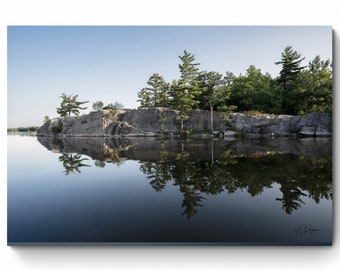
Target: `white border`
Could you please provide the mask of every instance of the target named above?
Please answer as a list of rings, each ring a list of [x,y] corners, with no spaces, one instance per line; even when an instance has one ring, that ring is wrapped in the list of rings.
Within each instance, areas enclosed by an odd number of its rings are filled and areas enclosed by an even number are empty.
[[[340,32],[339,15],[336,1],[329,0],[317,1],[312,0],[306,1],[286,0],[282,1],[264,0],[243,0],[231,1],[221,0],[199,1],[172,0],[162,1],[158,0],[92,1],[84,0],[80,1],[62,0],[55,1],[37,0],[2,0],[0,4],[0,86],[1,91],[0,108],[1,142],[0,160],[1,164],[0,213],[0,250],[1,258],[0,265],[2,269],[146,269],[226,269],[230,267],[234,269],[339,269],[339,235],[336,228],[339,223],[337,192],[339,185],[337,184],[338,174],[336,169],[334,177],[334,247],[328,247],[19,247],[6,247],[6,185],[6,125],[7,99],[6,90],[7,86],[6,77],[6,25],[156,25],[304,25],[331,25],[334,30],[334,60],[339,56]],[[334,107],[335,111],[334,118],[338,119],[339,98],[337,94],[339,73],[337,60],[334,65],[335,97]],[[334,120],[334,169],[338,161],[337,154],[339,150],[338,140],[339,126]]]

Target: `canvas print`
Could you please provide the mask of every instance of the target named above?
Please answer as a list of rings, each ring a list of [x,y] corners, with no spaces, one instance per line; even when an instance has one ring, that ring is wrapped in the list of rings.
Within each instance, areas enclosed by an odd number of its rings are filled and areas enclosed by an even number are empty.
[[[7,134],[8,150],[7,197],[8,245],[131,245],[332,245],[332,216],[333,196],[332,173],[332,28],[328,26],[8,26],[8,125]]]

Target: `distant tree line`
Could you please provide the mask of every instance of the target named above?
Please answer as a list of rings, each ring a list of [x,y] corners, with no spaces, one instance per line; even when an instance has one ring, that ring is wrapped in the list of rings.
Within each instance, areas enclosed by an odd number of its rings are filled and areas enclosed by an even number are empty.
[[[141,89],[137,95],[140,108],[157,107],[169,107],[180,111],[178,118],[182,122],[187,119],[186,111],[193,109],[201,109],[215,111],[257,111],[274,114],[284,114],[301,115],[312,112],[332,112],[332,66],[330,60],[322,60],[318,55],[306,66],[302,66],[303,56],[288,45],[281,54],[281,59],[274,64],[281,66],[281,71],[275,79],[268,73],[263,74],[260,69],[251,64],[245,74],[237,76],[230,72],[224,74],[214,71],[199,71],[199,64],[195,60],[195,55],[184,50],[183,56],[179,56],[181,62],[179,63],[180,78],[167,83],[162,76],[157,73],[152,74],[147,82],[147,86]]]
[[[8,127],[7,132],[34,132],[38,131],[39,127],[40,126],[31,126],[27,127],[23,127],[13,128],[9,128]]]

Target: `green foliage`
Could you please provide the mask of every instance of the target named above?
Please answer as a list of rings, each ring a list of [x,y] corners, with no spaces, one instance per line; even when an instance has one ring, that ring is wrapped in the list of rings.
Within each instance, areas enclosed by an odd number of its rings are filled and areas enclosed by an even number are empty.
[[[260,69],[258,69],[251,64],[247,70],[246,75],[241,75],[233,80],[233,84],[231,98],[232,103],[237,106],[238,110],[243,111],[255,110],[262,111],[269,113],[278,113],[280,110],[280,94],[274,86],[274,82],[269,74],[262,74]]]
[[[202,71],[198,76],[198,80],[201,91],[197,98],[199,102],[199,109],[211,110],[210,122],[211,130],[214,130],[213,123],[213,110],[216,110],[224,112],[229,112],[236,108],[235,106],[231,107],[230,105],[228,106],[232,88],[231,83],[233,77],[233,73],[227,73],[225,77],[221,74],[217,72],[212,72]]]
[[[107,106],[103,107],[103,109],[108,110],[117,110],[124,109],[124,105],[120,103],[117,101],[113,102],[115,103],[109,103]]]
[[[305,59],[298,53],[289,46],[283,51],[281,61],[274,63],[283,65],[279,75],[276,79],[271,78],[270,74],[262,74],[260,69],[256,69],[252,64],[247,70],[246,75],[241,75],[238,77],[232,77],[232,91],[230,103],[236,106],[239,111],[247,111],[252,110],[274,114],[303,114],[311,112],[332,112],[332,73],[330,60],[322,61],[318,55],[310,64],[307,68],[301,66],[301,62]]]
[[[8,127],[7,132],[37,132],[40,127],[36,126],[30,126],[28,127],[23,127],[13,128],[9,128]]]
[[[146,87],[142,89],[137,93],[137,95],[139,99],[136,101],[140,102],[140,108],[152,107],[153,105],[152,93],[153,92],[149,91]]]
[[[142,107],[167,106],[180,111],[176,118],[181,121],[181,130],[184,131],[184,121],[188,119],[187,111],[194,109],[211,110],[211,127],[213,131],[213,111],[220,111],[227,122],[231,112],[236,111],[257,111],[272,114],[304,114],[312,112],[332,112],[332,67],[329,60],[324,61],[318,56],[306,67],[301,65],[304,58],[289,45],[282,52],[280,61],[274,63],[282,66],[278,78],[272,78],[269,73],[263,73],[253,65],[250,65],[245,74],[237,76],[230,72],[226,72],[224,76],[220,72],[210,71],[199,72],[199,63],[195,63],[195,55],[186,51],[179,57],[181,61],[179,65],[180,76],[178,80],[174,79],[171,84],[164,81],[163,77],[155,72],[149,79],[148,86],[138,92],[138,100]]]
[[[88,103],[88,101],[84,101],[84,102],[77,101],[78,95],[73,95],[75,96],[70,95],[66,95],[64,92],[60,97],[63,99],[59,108],[57,108],[57,113],[62,117],[70,116],[71,114],[78,115],[79,115],[80,111],[80,110],[84,110],[88,108],[86,107],[81,107],[82,104]]]
[[[209,111],[212,106],[216,110],[218,106],[226,103],[229,99],[231,92],[231,86],[226,78],[222,77],[224,76],[218,72],[214,72],[212,71],[208,72],[203,70],[198,76],[198,82],[202,92],[198,95],[197,99],[199,102],[199,108],[204,109]]]
[[[197,98],[201,91],[198,85],[198,78],[197,80],[198,72],[198,67],[199,63],[193,63],[195,60],[195,56],[185,50],[184,51],[184,55],[179,57],[182,62],[179,66],[181,76],[178,81],[173,81],[173,83],[170,90],[171,102],[173,108],[180,110],[180,114],[176,118],[181,121],[181,130],[184,131],[184,122],[188,117],[185,112],[192,109],[200,103]]]
[[[137,95],[139,99],[137,101],[141,104],[140,108],[149,107],[163,107],[168,105],[168,100],[167,93],[168,85],[165,81],[164,78],[157,73],[153,73],[155,74],[152,74],[147,83],[149,87],[146,87],[140,90]]]
[[[290,114],[296,114],[298,111],[298,106],[300,98],[299,99],[299,94],[297,84],[298,86],[299,75],[305,67],[300,64],[304,60],[298,52],[293,50],[292,46],[287,46],[284,51],[281,55],[281,60],[274,64],[283,66],[277,79],[278,84],[281,88],[282,112]]]
[[[299,94],[300,92],[301,99],[299,103],[299,114],[303,114],[313,112],[332,112],[332,72],[330,60],[324,61],[320,59],[320,56],[316,56],[308,65],[308,70],[301,72],[300,77]]]
[[[102,109],[104,105],[105,104],[101,101],[98,101],[94,102],[92,106],[93,110],[97,111],[98,110]]]
[[[306,67],[301,67],[301,62],[306,58],[301,58],[301,54],[300,54],[296,51],[293,50],[292,46],[287,46],[284,50],[284,51],[281,55],[281,61],[275,62],[276,65],[282,65],[282,67],[278,81],[282,86],[284,90],[286,90],[290,88],[292,88],[293,84],[297,77],[297,75]]]

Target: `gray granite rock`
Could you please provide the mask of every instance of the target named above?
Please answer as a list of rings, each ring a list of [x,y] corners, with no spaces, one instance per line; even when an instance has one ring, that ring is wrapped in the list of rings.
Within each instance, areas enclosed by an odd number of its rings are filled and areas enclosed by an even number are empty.
[[[104,110],[95,111],[88,114],[79,116],[55,118],[50,120],[40,127],[37,134],[39,136],[77,137],[96,136],[103,137],[107,136],[112,137],[149,137],[160,136],[171,137],[181,135],[180,125],[180,121],[175,118],[179,115],[179,111],[173,110],[166,108],[149,108],[151,109],[129,110],[120,110],[116,111]],[[315,137],[313,136],[332,136],[332,115],[325,113],[313,113],[303,116],[279,116],[275,117],[263,116],[253,116],[236,113],[230,115],[230,120],[226,121],[222,114],[215,112],[213,114],[213,131],[211,130],[210,115],[210,111],[196,110],[187,112],[189,118],[184,123],[184,127],[186,134],[190,135],[199,134],[201,137],[209,134],[218,135],[222,134],[226,137],[234,136],[238,134],[249,137],[288,136]]]

